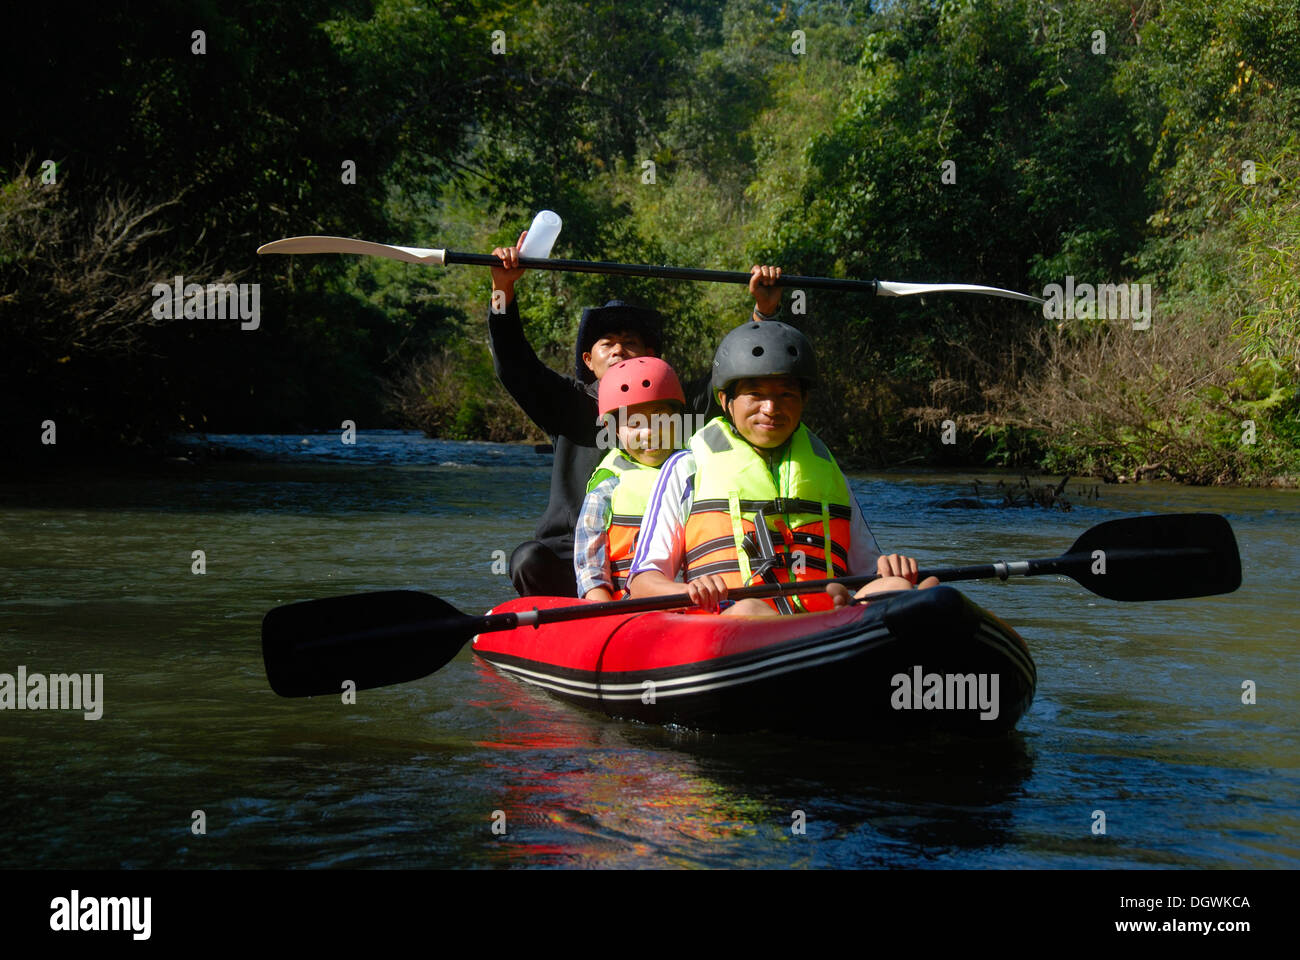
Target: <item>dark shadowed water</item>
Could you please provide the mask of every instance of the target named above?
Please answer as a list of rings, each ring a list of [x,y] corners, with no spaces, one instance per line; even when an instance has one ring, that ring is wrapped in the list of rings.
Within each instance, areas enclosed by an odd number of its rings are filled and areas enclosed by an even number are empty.
[[[499,675],[467,651],[424,682],[360,692],[353,706],[332,698],[282,700],[267,687],[260,654],[260,618],[279,603],[359,591],[416,587],[474,614],[514,594],[493,564],[529,535],[546,498],[550,458],[527,447],[430,441],[413,434],[379,431],[343,447],[336,435],[209,437],[259,458],[145,472],[85,474],[0,486],[0,673],[103,673],[102,718],[69,711],[0,711],[0,867],[579,866],[638,867],[1300,867],[1296,569],[1300,569],[1300,495],[1293,491],[1192,489],[1162,484],[1102,488],[1100,501],[1076,497],[1073,511],[937,509],[934,502],[967,494],[971,473],[855,475],[854,487],[881,545],[936,565],[1059,555],[1084,529],[1108,519],[1150,512],[1214,511],[1229,517],[1242,547],[1244,586],[1232,596],[1148,604],[1112,603],[1055,578],[964,585],[962,590],[1021,631],[1039,663],[1038,697],[1016,733],[1000,740],[899,745],[702,734],[595,718]],[[1245,680],[1257,685],[1257,704],[1242,704]],[[205,551],[206,574],[192,573],[194,550]],[[1095,810],[1105,813],[1106,834],[1094,834]],[[190,829],[202,810],[207,833]],[[791,832],[800,810],[807,832]]]

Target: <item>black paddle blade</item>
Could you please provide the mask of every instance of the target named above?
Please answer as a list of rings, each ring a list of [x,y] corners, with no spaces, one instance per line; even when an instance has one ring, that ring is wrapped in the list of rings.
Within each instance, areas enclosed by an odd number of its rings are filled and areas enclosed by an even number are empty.
[[[415,591],[395,590],[301,602],[275,608],[265,616],[261,634],[267,677],[274,692],[286,697],[341,694],[348,680],[359,690],[420,679],[449,662],[472,635],[477,618],[468,617],[437,597]]]
[[[1232,529],[1224,517],[1213,514],[1171,514],[1119,519],[1096,525],[1076,540],[1060,569],[1089,589],[1108,599],[1124,601],[1166,600],[1216,595],[1235,591],[1241,584],[1240,556]]]

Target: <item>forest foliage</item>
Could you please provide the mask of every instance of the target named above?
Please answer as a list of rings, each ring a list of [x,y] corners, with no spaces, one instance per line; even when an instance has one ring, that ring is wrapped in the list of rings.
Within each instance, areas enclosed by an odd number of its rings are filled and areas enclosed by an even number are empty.
[[[824,378],[807,415],[845,460],[862,464],[1004,465],[1124,479],[1165,476],[1196,483],[1261,482],[1300,473],[1300,0],[900,0],[786,3],[352,0],[179,5],[148,0],[93,8],[73,32],[39,4],[13,13],[12,53],[0,66],[10,88],[34,91],[7,103],[0,174],[0,314],[10,339],[0,364],[3,416],[25,459],[40,458],[40,423],[56,420],[62,450],[92,454],[157,446],[172,431],[269,431],[405,425],[460,439],[541,440],[495,379],[485,335],[489,280],[483,268],[431,268],[345,256],[256,258],[255,247],[277,237],[316,233],[482,252],[513,241],[538,209],[555,209],[566,222],[553,256],[735,269],[773,262],[796,274],[993,284],[1043,295],[1050,284],[1144,284],[1153,292],[1149,327],[1082,308],[1056,318],[1029,304],[965,295],[883,300],[807,291],[805,313],[789,314],[818,345]],[[568,371],[579,308],[615,297],[655,306],[668,318],[669,359],[689,376],[703,371],[720,336],[748,315],[743,287],[533,272],[517,288],[530,342],[553,367]],[[203,283],[261,283],[261,325],[254,331],[224,320],[158,320],[149,289],[180,274]]]

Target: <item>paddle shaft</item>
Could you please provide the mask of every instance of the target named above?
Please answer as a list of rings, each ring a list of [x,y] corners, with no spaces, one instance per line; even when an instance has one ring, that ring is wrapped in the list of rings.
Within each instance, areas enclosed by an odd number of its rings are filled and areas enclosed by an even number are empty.
[[[624,276],[638,276],[665,279],[748,284],[752,276],[750,272],[729,271],[597,261],[519,257],[518,263],[521,268]],[[783,275],[774,282],[778,286],[845,291],[875,295],[878,291],[878,282],[835,278]],[[500,267],[501,259],[493,255],[446,251],[444,263]]]
[[[918,580],[932,575],[944,582],[995,578],[1006,581],[1010,576],[1032,576],[1056,573],[1069,574],[1083,567],[1090,568],[1096,560],[1090,553],[1069,553],[1053,558],[980,564],[929,571],[919,571]],[[1211,555],[1213,551],[1205,547],[1182,547],[1178,548],[1121,548],[1102,551],[1107,562],[1137,559],[1156,561],[1165,559]]]
[[[321,236],[301,236],[272,241],[257,248],[259,254],[307,254],[340,253],[382,257],[406,263],[443,266],[449,264],[500,266],[499,258],[490,255],[386,244],[352,238]],[[784,276],[777,281],[778,286],[844,291],[891,297],[946,293],[968,293],[993,296],[1042,304],[1042,298],[1004,289],[975,284],[957,283],[926,284],[876,280],[868,281],[822,277]],[[752,280],[751,273],[626,263],[524,257],[517,262],[524,268],[571,272],[747,284]]]
[[[475,633],[495,632],[529,626],[614,615],[678,609],[692,605],[685,594],[673,594],[526,611],[517,611],[466,618],[465,627],[473,620]],[[1053,558],[1010,562],[1001,562],[917,571],[918,582],[932,576],[945,583],[982,579],[1007,579],[1011,576],[1031,576],[1056,573],[1070,575],[1072,571],[1090,567],[1095,561],[1091,555],[1070,553]],[[733,600],[818,593],[833,583],[856,588],[877,579],[879,575],[874,574],[787,583],[763,584],[729,590],[726,599]],[[1138,558],[1184,557],[1208,554],[1206,547],[1133,550],[1125,549],[1111,551],[1107,556],[1110,561]],[[428,627],[445,626],[445,621],[428,621]]]

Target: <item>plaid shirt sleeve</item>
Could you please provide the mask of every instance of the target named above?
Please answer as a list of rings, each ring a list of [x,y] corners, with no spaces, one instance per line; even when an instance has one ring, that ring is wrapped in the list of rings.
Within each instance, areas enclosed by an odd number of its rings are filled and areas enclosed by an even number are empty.
[[[612,497],[619,479],[615,476],[606,479],[596,486],[584,499],[575,529],[574,562],[579,598],[585,597],[590,590],[602,586],[612,591],[613,585],[608,553],[608,529],[612,516]]]

